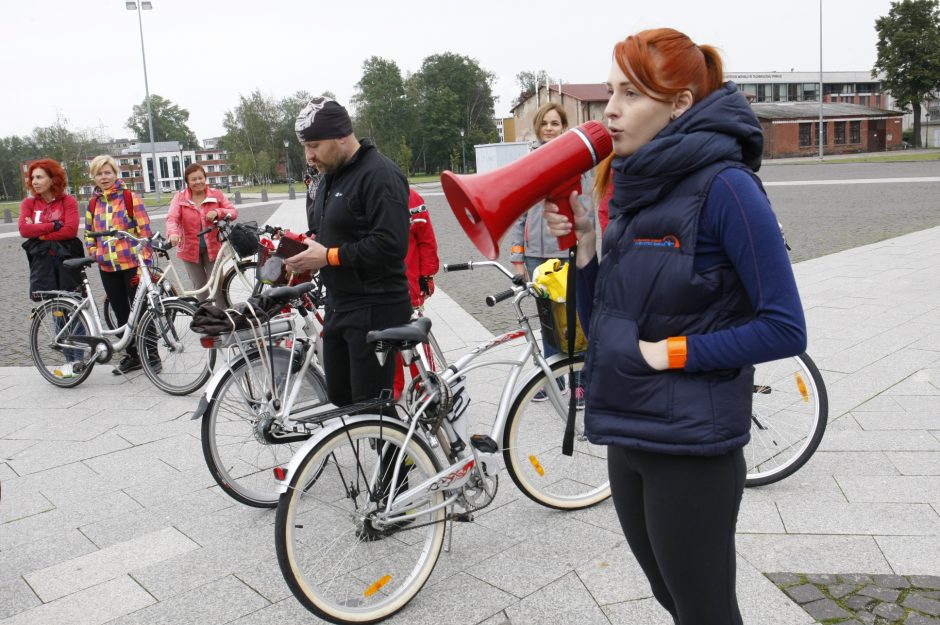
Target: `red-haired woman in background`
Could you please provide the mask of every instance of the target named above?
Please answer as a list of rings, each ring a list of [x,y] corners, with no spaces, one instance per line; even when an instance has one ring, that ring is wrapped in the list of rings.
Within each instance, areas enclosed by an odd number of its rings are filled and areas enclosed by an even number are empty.
[[[733,83],[724,83],[721,60],[714,47],[694,44],[687,36],[669,28],[639,32],[616,45],[608,81],[610,96],[605,112],[616,155],[608,171],[613,188],[600,263],[595,254],[595,230],[580,204],[572,200],[578,244],[578,297],[582,321],[589,319],[589,345],[583,372],[586,391],[585,432],[593,443],[606,446],[612,498],[627,541],[649,580],[653,594],[678,625],[741,625],[735,586],[735,528],[747,470],[742,451],[750,436],[754,364],[800,354],[806,347],[806,325],[790,262],[770,203],[754,173],[761,165],[763,131],[748,102]],[[572,225],[548,202],[544,213],[555,237],[570,233]],[[596,188],[606,191],[609,182],[603,179]]]
[[[62,266],[63,259],[84,255],[81,241],[76,238],[79,221],[78,203],[74,197],[65,193],[67,182],[65,171],[55,160],[42,159],[30,163],[27,172],[31,195],[21,203],[18,225],[20,235],[27,240],[21,245],[27,254],[30,270],[29,290],[31,299],[38,300],[34,293],[40,291],[77,289],[80,281],[80,272],[69,270]],[[81,353],[74,350],[65,350],[66,363],[54,371],[61,377],[73,377],[73,365],[81,361]]]
[[[207,283],[210,276],[221,245],[214,231],[198,237],[199,232],[209,226],[217,219],[230,218],[234,220],[238,214],[237,210],[221,191],[211,188],[207,184],[206,172],[201,165],[194,163],[185,168],[184,177],[187,187],[173,198],[168,214],[166,224],[169,241],[174,245],[180,245],[176,256],[183,261],[195,289],[202,289]],[[223,302],[221,281],[220,280],[215,293],[206,295],[200,299],[214,298],[220,306]]]
[[[18,223],[20,235],[27,240],[22,244],[30,262],[30,293],[33,300],[32,292],[44,290],[72,290],[78,286],[78,274],[62,267],[63,256],[82,256],[82,249],[68,250],[70,242],[76,238],[79,221],[78,203],[74,197],[65,193],[67,182],[64,170],[55,160],[43,159],[30,163],[27,174],[32,195],[22,201]]]

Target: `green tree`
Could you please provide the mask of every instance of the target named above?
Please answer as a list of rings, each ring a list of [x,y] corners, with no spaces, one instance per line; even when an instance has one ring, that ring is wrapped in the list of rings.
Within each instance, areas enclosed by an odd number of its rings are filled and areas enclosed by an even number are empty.
[[[475,59],[448,52],[427,57],[424,61],[421,68],[412,78],[416,112],[421,125],[420,149],[415,149],[415,153],[427,163],[425,171],[436,172],[451,165],[451,155],[455,149],[460,153],[463,145],[466,151],[468,167],[473,168],[475,161],[474,144],[495,141],[497,136],[494,119],[494,100],[492,89],[495,82],[495,76],[481,67]]]
[[[283,153],[283,133],[277,130],[283,126],[283,112],[272,98],[263,96],[258,89],[247,96],[240,95],[238,105],[234,111],[226,111],[223,123],[226,133],[220,142],[232,160],[235,173],[250,179],[255,183],[265,183],[277,177],[276,165],[277,161],[270,156]]]
[[[187,124],[191,113],[157,94],[152,94],[150,98],[153,122],[154,141],[158,142],[167,141],[178,141],[186,148],[199,148],[198,140]],[[145,98],[141,104],[133,106],[132,114],[126,122],[126,126],[134,135],[138,141],[149,143],[150,139],[147,103]]]
[[[884,73],[883,85],[894,97],[901,108],[914,110],[914,146],[920,148],[921,132],[921,103],[933,92],[940,89],[940,12],[937,0],[903,0],[891,3],[889,15],[877,18],[875,28],[878,34],[877,57],[871,76],[876,77],[880,72]]]
[[[373,56],[363,63],[363,73],[352,101],[356,111],[354,128],[357,136],[370,138],[384,154],[399,164],[405,172],[409,172],[411,168],[411,151],[407,144],[407,138],[412,129],[414,117],[414,105],[406,97],[405,83],[396,62]]]
[[[101,152],[100,145],[88,133],[72,131],[67,126],[68,120],[60,118],[51,126],[34,128],[31,140],[37,151],[37,158],[51,158],[61,163],[66,173],[72,193],[78,196],[80,187],[91,182],[87,168],[86,161]]]
[[[39,151],[30,137],[12,136],[0,138],[0,195],[5,200],[20,199],[25,196],[26,191],[23,187],[20,166],[22,162],[37,158]]]

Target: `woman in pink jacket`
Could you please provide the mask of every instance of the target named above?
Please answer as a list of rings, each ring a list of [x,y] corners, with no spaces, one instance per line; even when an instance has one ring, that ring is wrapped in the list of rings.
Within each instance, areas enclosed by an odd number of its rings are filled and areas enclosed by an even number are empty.
[[[237,216],[237,210],[221,191],[211,188],[207,184],[206,172],[201,165],[195,163],[186,168],[184,176],[187,188],[176,195],[171,204],[167,218],[167,233],[171,244],[179,246],[177,257],[183,261],[195,289],[202,289],[207,283],[221,245],[214,231],[198,237],[199,232],[212,224],[215,220],[229,217],[234,220]],[[222,296],[222,282],[220,279],[213,295],[215,301],[220,304],[225,300]]]

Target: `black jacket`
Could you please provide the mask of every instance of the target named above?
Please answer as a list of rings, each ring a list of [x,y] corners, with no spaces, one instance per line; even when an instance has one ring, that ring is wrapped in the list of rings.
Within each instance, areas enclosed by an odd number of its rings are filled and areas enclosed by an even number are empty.
[[[330,308],[338,311],[351,310],[379,304],[388,304],[410,301],[404,263],[409,241],[408,183],[397,164],[378,152],[368,140],[362,140],[358,152],[338,172],[326,174],[321,181],[312,213],[308,213],[308,225],[318,242],[328,248],[339,247],[340,265],[322,267],[321,276],[328,293]]]

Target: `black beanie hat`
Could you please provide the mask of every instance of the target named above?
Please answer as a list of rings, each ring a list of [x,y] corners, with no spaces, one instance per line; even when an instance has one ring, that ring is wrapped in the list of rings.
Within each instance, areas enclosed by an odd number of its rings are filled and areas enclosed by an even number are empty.
[[[315,97],[301,110],[296,119],[295,126],[295,131],[300,141],[316,141],[340,138],[353,133],[351,121],[346,109],[334,100],[326,97]]]

